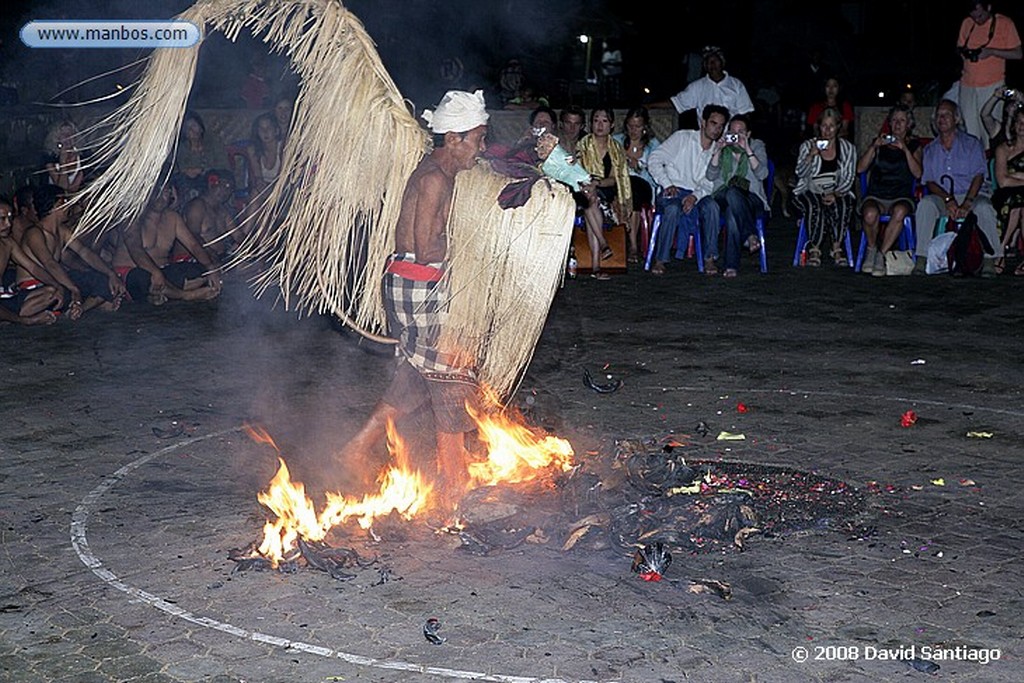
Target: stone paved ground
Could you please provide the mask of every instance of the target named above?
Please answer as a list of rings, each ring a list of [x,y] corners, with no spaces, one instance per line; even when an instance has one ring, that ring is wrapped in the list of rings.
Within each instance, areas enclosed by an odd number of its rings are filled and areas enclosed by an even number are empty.
[[[578,454],[614,452],[616,440],[683,434],[697,456],[783,465],[841,478],[866,492],[868,535],[828,529],[749,540],[747,551],[676,556],[668,575],[680,582],[643,583],[629,571],[628,557],[528,545],[485,558],[454,551],[452,537],[433,537],[420,523],[361,552],[379,555],[399,579],[378,586],[372,568],[341,584],[318,572],[232,574],[227,551],[255,539],[263,516],[254,496],[275,472],[275,454],[237,431],[245,420],[260,421],[279,440],[297,479],[326,486],[329,457],[355,429],[384,388],[388,358],[317,319],[301,319],[252,300],[237,281],[217,303],[122,312],[44,329],[0,328],[3,341],[0,453],[0,679],[7,681],[485,681],[871,681],[929,677],[904,662],[866,658],[873,648],[999,648],[999,662],[941,661],[935,680],[1022,681],[1022,528],[1016,480],[1024,452],[1020,330],[1024,321],[1019,282],[857,276],[831,268],[802,271],[788,267],[784,246],[773,251],[768,277],[748,263],[738,281],[702,277],[686,262],[661,279],[640,275],[570,282],[558,295],[534,361],[515,400],[537,422],[571,440]],[[625,385],[615,394],[597,395],[581,383],[581,367],[605,367]],[[734,599],[686,593],[685,579],[700,576],[731,582]],[[725,443],[691,436],[701,419],[713,429],[745,433],[746,441]],[[427,644],[420,627],[431,615],[443,620],[444,646]],[[912,409],[920,416],[913,428],[900,427],[900,414]],[[813,658],[798,664],[791,655],[800,646]],[[967,431],[992,431],[992,439],[966,438]],[[770,235],[792,231],[777,220]]]

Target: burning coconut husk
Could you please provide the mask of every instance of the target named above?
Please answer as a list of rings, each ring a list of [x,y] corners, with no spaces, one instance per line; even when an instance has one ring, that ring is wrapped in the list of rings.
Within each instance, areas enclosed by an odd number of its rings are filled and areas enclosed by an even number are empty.
[[[603,463],[588,460],[560,490],[563,509],[574,511],[574,517],[564,516],[561,529],[548,529],[550,535],[563,538],[563,551],[593,551],[618,546],[634,557],[638,550],[659,545],[673,552],[699,553],[720,550],[745,550],[753,539],[773,537],[781,533],[808,529],[836,527],[862,510],[863,496],[840,480],[785,468],[751,463],[713,461],[701,458],[705,453],[703,446],[677,442],[671,437],[661,441],[653,439],[620,442],[615,453],[604,456]]]
[[[807,529],[838,527],[861,511],[864,497],[842,481],[777,466],[700,459],[707,452],[701,445],[651,439],[619,442],[614,453],[597,453],[577,463],[569,443],[527,425],[520,414],[510,409],[473,412],[483,453],[469,467],[467,489],[446,523],[432,525],[434,532],[456,536],[459,550],[481,556],[504,552],[526,545],[545,545],[560,552],[591,553],[620,549],[633,559],[634,570],[643,575],[661,577],[670,563],[658,561],[673,554],[747,549],[754,540]],[[241,568],[278,568],[289,572],[302,565],[320,569],[339,579],[374,564],[354,551],[327,546],[326,535],[345,536],[345,529],[363,534],[363,540],[380,541],[377,530],[408,528],[409,522],[426,522],[435,500],[430,478],[411,467],[407,446],[391,425],[388,431],[389,463],[378,479],[379,489],[360,498],[329,492],[322,507],[315,506],[301,483],[291,481],[283,456],[277,474],[258,499],[275,516],[265,524],[263,540],[232,557]],[[709,591],[729,600],[729,584],[716,579],[670,578],[670,582],[690,581],[691,591]],[[254,432],[254,437],[273,445],[266,433]]]
[[[271,446],[278,454],[278,470],[266,489],[257,495],[258,502],[273,514],[264,525],[262,540],[229,555],[239,569],[275,569],[293,572],[300,564],[325,571],[337,579],[352,578],[344,569],[369,567],[374,561],[363,560],[355,551],[333,548],[326,541],[328,534],[358,527],[369,539],[377,539],[374,526],[421,519],[442,512],[431,478],[414,467],[409,449],[392,422],[387,427],[388,464],[378,473],[378,490],[358,496],[328,491],[319,507],[307,494],[303,483],[293,480],[282,453],[270,435],[260,427],[247,428],[253,440]],[[554,490],[553,477],[575,470],[573,449],[567,441],[528,426],[515,409],[500,409],[492,393],[485,409],[467,407],[477,426],[477,440],[484,450],[483,456],[468,464],[466,491],[446,524],[437,524],[440,531],[457,534],[466,550],[482,554],[515,547],[534,535],[534,542],[543,537],[543,514],[535,514],[542,506],[521,506],[522,497],[558,499],[550,494]],[[502,503],[502,496],[518,496],[516,504]],[[513,513],[528,509],[534,512],[511,519]]]

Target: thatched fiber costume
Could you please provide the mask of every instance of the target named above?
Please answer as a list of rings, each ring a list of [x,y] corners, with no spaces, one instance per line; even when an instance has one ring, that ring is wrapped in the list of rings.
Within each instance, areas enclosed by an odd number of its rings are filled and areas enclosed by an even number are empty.
[[[284,148],[279,176],[262,196],[236,265],[258,258],[270,265],[254,282],[258,293],[273,292],[288,306],[335,315],[358,330],[379,337],[386,332],[387,316],[379,280],[395,248],[395,230],[407,181],[430,147],[427,134],[411,114],[359,20],[336,0],[201,0],[179,16],[206,31],[219,30],[232,40],[244,29],[288,57],[301,82]],[[526,205],[503,212],[495,199],[508,181],[482,164],[457,176],[447,228],[448,254],[435,296],[437,305],[447,307],[447,321],[435,347],[455,358],[454,366],[477,369],[479,379],[505,398],[515,389],[529,360],[561,277],[571,235],[573,205],[568,193],[554,183],[536,182]],[[128,103],[104,121],[103,142],[92,149],[86,166],[107,168],[83,193],[89,201],[77,232],[98,232],[137,218],[173,155],[195,74],[198,49],[155,49]]]

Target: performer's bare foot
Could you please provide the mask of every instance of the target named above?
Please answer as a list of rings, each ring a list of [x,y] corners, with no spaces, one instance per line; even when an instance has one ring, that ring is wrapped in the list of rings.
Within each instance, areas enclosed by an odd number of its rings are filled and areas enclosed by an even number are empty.
[[[183,295],[181,298],[188,301],[194,301],[211,300],[219,296],[221,290],[208,286],[203,286],[196,288],[183,290]]]
[[[438,468],[439,479],[437,488],[439,502],[447,509],[454,510],[467,490],[470,481],[468,469],[468,454],[465,448],[463,433],[455,433],[437,432]]]
[[[345,446],[334,458],[342,470],[343,478],[368,488],[374,484],[383,463],[378,461],[373,455],[379,452],[386,442],[386,432],[388,420],[394,421],[399,414],[395,408],[381,401],[361,429]]]
[[[23,323],[28,326],[47,325],[55,323],[57,319],[56,314],[51,311],[47,310],[28,316],[22,316]]]

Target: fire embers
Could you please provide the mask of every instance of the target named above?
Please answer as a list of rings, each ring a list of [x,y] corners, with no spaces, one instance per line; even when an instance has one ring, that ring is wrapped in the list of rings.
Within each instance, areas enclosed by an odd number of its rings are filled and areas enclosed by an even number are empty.
[[[632,572],[639,574],[644,581],[660,581],[671,563],[672,557],[661,541],[639,548],[634,555],[632,565]]]

